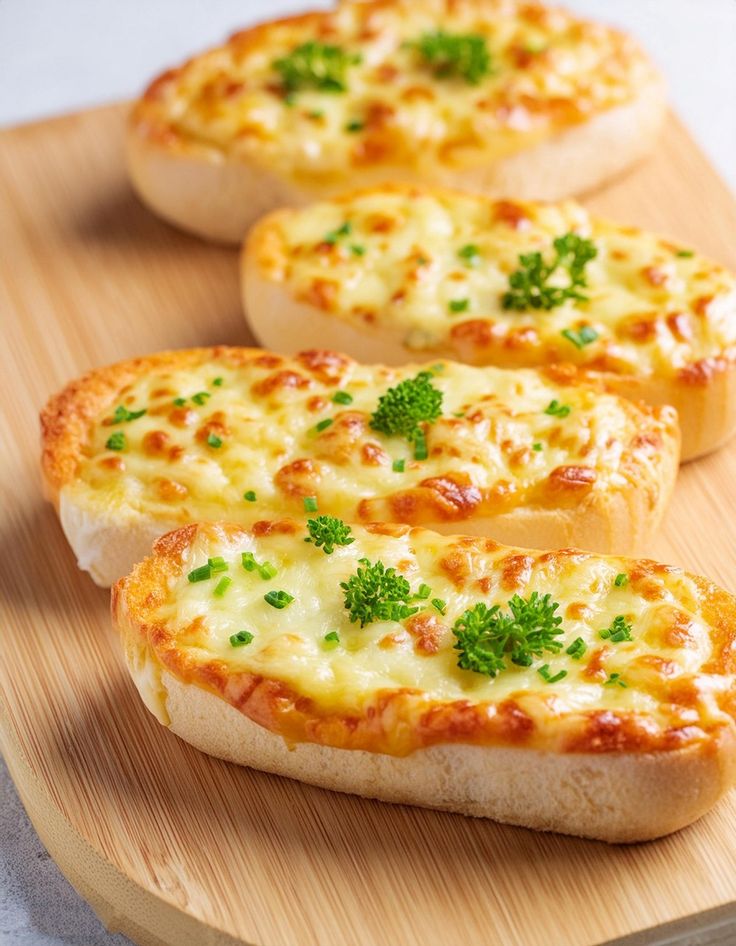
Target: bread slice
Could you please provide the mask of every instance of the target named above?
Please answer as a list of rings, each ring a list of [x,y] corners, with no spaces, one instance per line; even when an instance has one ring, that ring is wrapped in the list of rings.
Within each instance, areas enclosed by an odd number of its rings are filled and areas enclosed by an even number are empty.
[[[103,368],[75,381],[50,400],[42,415],[44,475],[48,490],[79,563],[101,585],[111,584],[149,551],[153,539],[179,524],[227,517],[234,521],[318,512],[362,522],[389,520],[490,535],[519,544],[555,547],[572,543],[608,551],[638,547],[656,529],[672,490],[678,463],[679,433],[672,409],[647,409],[579,382],[573,370],[560,380],[539,372],[473,368],[446,361],[397,368],[363,365],[332,351],[309,350],[292,359],[259,350],[221,347],[162,353]],[[418,421],[419,441],[388,432],[385,423],[373,419],[383,395],[398,391],[388,397],[401,399],[409,388],[415,397],[437,400],[431,419]]]
[[[463,187],[491,194],[550,200],[589,190],[628,167],[651,149],[664,115],[663,82],[647,57],[628,36],[561,11],[521,0],[371,0],[341,3],[332,11],[309,13],[256,26],[156,78],[133,108],[128,129],[128,158],[132,182],[142,199],[168,222],[210,239],[237,243],[257,216],[277,206],[301,204],[335,194],[347,187],[399,180]]]
[[[164,725],[203,751],[228,760],[332,789],[613,842],[648,840],[674,831],[702,816],[734,783],[736,600],[705,579],[647,560],[627,560],[571,550],[536,553],[500,546],[488,539],[445,535],[399,525],[354,526],[326,556],[302,522],[263,521],[248,529],[232,524],[194,524],[159,538],[152,555],[113,588],[112,613],[122,637],[127,665],[146,705]],[[381,569],[403,587],[369,584],[364,575]],[[502,646],[514,605],[514,661]],[[473,617],[483,614],[479,639],[466,634]],[[536,632],[546,642],[532,654],[528,644]]]
[[[316,338],[358,357],[396,365],[417,357],[447,356],[475,365],[536,366],[570,362],[592,374],[617,393],[654,404],[673,404],[680,416],[685,460],[719,447],[736,429],[736,279],[723,267],[682,246],[645,231],[592,217],[576,202],[549,205],[503,200],[410,185],[388,185],[351,193],[301,209],[284,209],[267,216],[252,230],[242,257],[243,299],[250,325],[261,343],[289,352]],[[591,242],[595,257],[583,265],[584,285],[577,288],[578,298],[555,299],[553,308],[507,308],[529,302],[518,294],[509,300],[511,273],[527,271],[519,257],[541,252],[543,265],[550,266],[556,257],[554,241],[569,234]],[[564,288],[571,279],[563,264],[551,278],[551,284]]]

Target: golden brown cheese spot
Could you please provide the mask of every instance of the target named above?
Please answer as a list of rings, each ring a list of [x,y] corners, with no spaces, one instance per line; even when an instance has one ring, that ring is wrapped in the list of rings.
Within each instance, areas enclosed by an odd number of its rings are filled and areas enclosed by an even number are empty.
[[[642,277],[651,285],[655,287],[659,287],[665,285],[668,279],[668,275],[667,271],[659,267],[653,265],[642,268]]]
[[[529,228],[532,222],[528,212],[528,208],[521,204],[506,200],[496,202],[494,206],[494,217],[495,221],[502,222],[514,230],[524,230]]]
[[[564,493],[579,496],[589,491],[595,483],[597,478],[596,471],[586,466],[565,465],[555,468],[548,477],[548,488],[555,493]]]
[[[584,602],[576,601],[572,601],[567,607],[565,611],[565,617],[570,620],[576,620],[585,622],[591,620],[595,613],[592,608]]]
[[[307,388],[311,385],[310,379],[295,371],[289,370],[283,370],[269,375],[253,385],[251,390],[254,396],[259,397],[268,397],[281,390],[295,389],[300,390]]]
[[[504,589],[511,592],[517,592],[528,584],[531,576],[534,560],[531,556],[523,554],[513,554],[502,559],[499,563],[502,567],[501,578],[501,584]]]
[[[677,375],[678,379],[688,385],[694,386],[705,386],[710,383],[715,376],[728,368],[728,362],[722,358],[705,358],[689,364],[679,370]]]
[[[295,359],[312,373],[313,377],[319,381],[326,384],[338,383],[342,378],[351,361],[348,357],[337,352],[319,349],[312,349],[298,354]]]
[[[221,412],[215,412],[204,424],[199,427],[196,433],[196,440],[203,444],[208,444],[211,438],[216,438],[223,440],[231,436],[231,430],[225,421],[225,415]]]
[[[421,481],[420,486],[431,491],[435,498],[437,512],[444,519],[462,519],[472,516],[476,508],[482,502],[482,496],[480,490],[470,482],[468,474],[449,473],[442,477],[432,477]]]
[[[261,537],[277,534],[280,535],[294,535],[303,530],[303,527],[295,521],[290,519],[282,519],[280,520],[260,520],[254,523],[251,529],[254,536]]]
[[[144,435],[142,442],[142,448],[145,453],[150,456],[162,456],[166,454],[172,444],[169,436],[164,430],[153,430]]]
[[[116,455],[116,456],[101,457],[98,461],[98,465],[104,469],[116,472],[121,472],[125,471],[125,463],[122,457]]]
[[[198,422],[199,417],[196,411],[185,407],[178,407],[168,412],[168,421],[174,426],[180,428],[184,428],[192,426]]]
[[[173,480],[165,478],[162,478],[157,481],[157,491],[160,498],[166,502],[174,502],[184,499],[188,494],[187,488],[182,484]]]
[[[361,450],[361,458],[364,465],[371,466],[386,466],[390,462],[390,458],[386,451],[376,443],[370,442],[363,444]]]
[[[439,652],[440,646],[440,640],[444,627],[443,623],[435,616],[425,611],[414,615],[406,621],[406,628],[414,639],[416,652],[425,655],[433,655]]]
[[[295,497],[313,496],[322,476],[322,471],[319,463],[309,458],[300,458],[282,467],[275,475],[274,480],[276,487],[287,495]]]
[[[471,571],[471,561],[467,553],[462,552],[459,550],[450,550],[447,554],[440,559],[438,563],[439,568],[443,572],[456,588],[461,589],[467,584]]]

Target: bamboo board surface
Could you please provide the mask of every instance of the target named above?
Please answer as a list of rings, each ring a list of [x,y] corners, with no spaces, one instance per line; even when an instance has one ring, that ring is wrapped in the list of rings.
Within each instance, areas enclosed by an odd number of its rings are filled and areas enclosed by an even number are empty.
[[[589,946],[736,902],[736,792],[701,822],[673,837],[643,846],[615,847],[335,794],[209,759],[178,740],[147,714],[126,674],[108,618],[108,595],[77,570],[53,511],[42,499],[38,469],[38,410],[51,392],[90,367],[164,348],[219,343],[251,343],[239,308],[235,251],[210,246],[174,231],[147,213],[131,195],[122,163],[122,109],[110,107],[0,133],[0,289],[2,412],[0,419],[0,528],[4,565],[0,572],[0,742],[26,807],[51,855],[109,925],[146,944],[246,943],[263,946]],[[656,156],[588,202],[596,211],[677,237],[736,268],[736,204],[681,126],[671,118]],[[736,444],[683,469],[665,525],[647,552],[703,573],[736,590],[736,449]]]

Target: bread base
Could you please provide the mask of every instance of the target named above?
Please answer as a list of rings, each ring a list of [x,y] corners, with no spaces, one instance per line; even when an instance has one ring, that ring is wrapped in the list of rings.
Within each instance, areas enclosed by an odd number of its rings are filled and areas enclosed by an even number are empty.
[[[445,744],[423,749],[402,757],[302,743],[290,747],[283,738],[259,726],[221,698],[193,684],[186,684],[164,670],[160,675],[160,697],[165,707],[165,721],[173,732],[201,751],[225,760],[325,788],[389,802],[439,809],[544,831],[552,831],[614,843],[646,841],[668,834],[696,821],[711,808],[731,784],[732,773],[724,768],[724,756],[706,753],[698,746],[666,753],[620,754],[560,754],[517,748]]]
[[[179,138],[172,147],[151,136],[146,123],[131,119],[127,139],[128,168],[134,188],[144,203],[165,220],[187,231],[216,242],[239,243],[259,215],[281,206],[300,206],[351,189],[391,181],[408,181],[519,199],[554,201],[595,189],[645,156],[652,149],[665,115],[664,85],[654,79],[629,103],[606,110],[583,123],[568,128],[539,143],[507,157],[482,163],[463,165],[374,166],[302,181],[280,175],[267,167],[229,157],[216,149],[192,145]]]

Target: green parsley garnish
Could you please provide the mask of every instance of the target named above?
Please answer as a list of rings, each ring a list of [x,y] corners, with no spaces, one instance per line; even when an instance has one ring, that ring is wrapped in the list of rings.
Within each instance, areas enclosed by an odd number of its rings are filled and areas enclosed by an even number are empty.
[[[365,246],[356,244],[351,244],[349,248],[351,253],[356,256],[360,257],[364,255],[366,251]]]
[[[590,326],[584,324],[578,332],[570,329],[564,329],[560,334],[573,344],[579,349],[583,348],[594,341],[598,338],[598,332]]]
[[[694,256],[694,250],[689,250],[683,249],[676,252],[676,256],[682,258],[690,258]]]
[[[330,555],[334,550],[335,546],[346,546],[354,542],[350,527],[339,518],[325,515],[316,518],[307,520],[307,527],[309,534],[304,540],[314,544],[318,548],[322,548],[325,554]]]
[[[613,643],[618,643],[632,640],[631,632],[632,630],[632,625],[626,621],[624,615],[617,615],[609,627],[600,631],[600,638],[609,640]]]
[[[243,552],[241,555],[241,562],[243,569],[249,572],[257,571],[263,580],[268,580],[277,574],[277,569],[271,563],[267,562],[262,564],[258,563],[251,552]]]
[[[556,638],[564,632],[559,628],[563,618],[554,615],[559,606],[548,593],[541,598],[536,591],[526,600],[516,594],[508,603],[510,614],[502,612],[499,605],[489,607],[481,602],[466,611],[457,619],[452,629],[457,641],[453,647],[460,652],[458,663],[459,668],[486,674],[492,677],[507,667],[506,657],[519,666],[530,666],[535,656],[540,656],[545,652],[557,653],[563,645]]]
[[[264,594],[264,600],[273,607],[280,610],[285,608],[287,606],[294,600],[293,596],[282,590],[274,590]]]
[[[582,637],[577,637],[566,650],[565,652],[573,658],[573,659],[578,660],[585,654],[587,647]]]
[[[208,558],[208,563],[209,567],[212,572],[228,571],[228,565],[222,556],[215,556],[217,557]]]
[[[224,380],[223,378],[218,376],[212,380],[212,386],[216,386],[217,387],[222,386]]]
[[[392,464],[392,468],[394,472],[405,472],[405,459],[401,458],[403,459],[398,459],[394,460]]]
[[[453,313],[460,313],[468,310],[470,301],[467,297],[462,299],[458,299],[450,300],[448,304],[449,311]]]
[[[491,59],[485,38],[478,34],[452,34],[440,30],[424,33],[416,43],[408,44],[415,48],[437,78],[456,77],[464,79],[469,85],[477,85],[481,79],[491,72]]]
[[[437,598],[433,598],[431,602],[432,606],[441,614],[444,615],[446,614],[447,606],[446,602],[442,599]]]
[[[545,664],[538,668],[537,671],[547,684],[553,684],[561,680],[567,676],[567,671],[563,669],[559,671],[555,674],[551,675],[549,664]]]
[[[432,385],[432,373],[422,370],[415,378],[404,380],[380,397],[376,411],[372,414],[370,426],[374,429],[387,435],[402,436],[415,445],[415,456],[417,460],[426,459],[428,454],[425,434],[420,424],[433,422],[441,416],[443,393]]]
[[[318,509],[318,503],[317,498],[313,496],[303,497],[303,507],[305,512],[316,512]]]
[[[324,635],[323,641],[326,649],[333,649],[337,647],[340,643],[340,639],[338,631],[331,631]]]
[[[627,688],[628,684],[622,679],[620,673],[611,673],[603,685],[606,686],[618,686],[623,688]]]
[[[209,433],[207,439],[207,445],[211,447],[216,449],[221,447],[223,442],[220,437],[213,433]]]
[[[622,587],[628,583],[629,579],[627,573],[620,573],[615,576],[614,583],[616,587]]]
[[[345,131],[352,133],[356,133],[362,131],[364,127],[364,122],[357,120],[350,120],[345,126]]]
[[[549,310],[562,304],[568,299],[583,301],[588,299],[580,290],[587,285],[585,267],[588,262],[597,256],[597,249],[594,243],[572,232],[569,232],[553,241],[555,256],[551,263],[546,264],[540,251],[519,255],[520,268],[509,275],[509,289],[502,297],[503,308],[521,311],[532,309],[542,309]],[[550,285],[549,279],[561,268],[567,271],[569,279],[567,286]]]
[[[343,390],[339,390],[333,394],[331,399],[333,403],[348,405],[352,404],[353,400],[353,396],[348,392]]]
[[[232,579],[227,576],[223,576],[215,587],[213,591],[213,595],[217,597],[223,597],[228,588],[232,583]]]
[[[244,500],[251,502],[255,502],[257,498],[256,492],[252,490],[247,490],[243,495]]]
[[[124,422],[129,422],[139,418],[147,413],[147,409],[142,409],[138,411],[129,411],[125,406],[119,405],[114,411],[112,423],[117,424]]]
[[[211,576],[211,565],[208,563],[189,572],[187,576],[189,582],[193,583],[208,580]]]
[[[553,399],[547,407],[544,412],[546,415],[564,418],[570,414],[571,410],[571,406],[560,403],[557,399]]]
[[[326,418],[316,424],[313,429],[314,433],[319,433],[331,426],[334,422],[332,418]]]
[[[412,596],[409,582],[392,567],[386,568],[382,562],[371,563],[368,559],[362,558],[357,572],[339,586],[344,590],[344,605],[349,614],[351,623],[359,622],[361,626],[378,621],[400,621],[416,613],[420,609],[409,605]]]
[[[183,407],[186,403],[186,398],[180,397],[178,397],[173,400],[174,405],[178,407]]]
[[[117,431],[108,438],[105,445],[107,450],[122,451],[126,446],[126,439],[125,434],[121,431]]]
[[[359,55],[348,53],[338,46],[314,41],[308,41],[295,48],[286,56],[273,61],[272,66],[280,76],[282,84],[287,94],[306,89],[315,89],[323,92],[338,93],[347,91],[347,72],[349,67],[362,61]]]
[[[470,267],[476,267],[481,263],[481,258],[479,248],[473,244],[466,244],[459,250],[457,255],[461,259]]]
[[[231,635],[229,639],[230,643],[233,647],[237,647],[250,644],[254,640],[254,636],[251,632],[244,630]]]
[[[199,406],[203,406],[206,402],[206,400],[212,396],[210,392],[204,391],[195,393],[192,397],[192,401]]]

